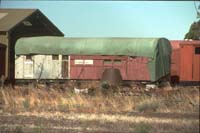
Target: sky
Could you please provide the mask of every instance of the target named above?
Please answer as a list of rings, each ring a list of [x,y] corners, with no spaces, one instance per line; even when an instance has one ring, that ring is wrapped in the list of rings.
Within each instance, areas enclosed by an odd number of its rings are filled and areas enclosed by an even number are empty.
[[[40,1],[38,0],[32,1],[31,0],[27,1],[1,0],[1,8],[36,8],[41,10],[60,30],[64,33],[66,37],[165,37],[171,40],[180,40],[184,39],[185,34],[189,31],[190,25],[195,21],[197,21],[196,15],[196,11],[194,5],[194,1],[51,1]]]

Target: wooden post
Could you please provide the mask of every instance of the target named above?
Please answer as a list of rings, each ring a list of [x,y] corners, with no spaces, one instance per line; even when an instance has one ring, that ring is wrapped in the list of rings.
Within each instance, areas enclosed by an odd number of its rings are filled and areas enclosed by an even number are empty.
[[[4,92],[4,83],[5,79],[3,74],[1,77],[1,90],[4,102],[5,102],[5,105],[8,105],[8,101]]]

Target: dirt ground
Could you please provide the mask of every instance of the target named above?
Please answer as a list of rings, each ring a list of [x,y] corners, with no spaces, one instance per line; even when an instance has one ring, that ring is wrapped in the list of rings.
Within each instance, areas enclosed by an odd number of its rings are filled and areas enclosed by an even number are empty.
[[[80,132],[86,133],[87,132],[125,132],[146,133],[189,133],[199,133],[199,114],[197,113],[186,114],[176,113],[136,113],[136,112],[120,114],[98,114],[76,113],[68,112],[70,113],[52,112],[24,112],[22,113],[11,114],[1,113],[0,116],[0,132],[16,132],[20,133],[27,132],[33,133],[42,132],[69,132],[73,133]]]

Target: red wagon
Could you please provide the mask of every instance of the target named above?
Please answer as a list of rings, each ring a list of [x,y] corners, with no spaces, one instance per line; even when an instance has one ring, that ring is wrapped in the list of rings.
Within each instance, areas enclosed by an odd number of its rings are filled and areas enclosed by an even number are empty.
[[[200,82],[200,41],[171,41],[172,50],[171,63],[171,76],[172,82],[178,82],[191,81]]]

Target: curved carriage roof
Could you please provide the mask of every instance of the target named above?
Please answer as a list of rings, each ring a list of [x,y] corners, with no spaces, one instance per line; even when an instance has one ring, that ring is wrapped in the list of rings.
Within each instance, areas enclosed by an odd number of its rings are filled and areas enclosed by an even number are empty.
[[[46,54],[44,55],[52,54],[73,55],[117,55],[138,56],[150,57],[153,58],[155,54],[155,53],[159,47],[157,46],[159,45],[165,49],[166,51],[170,51],[168,46],[169,42],[167,39],[163,38],[74,38],[54,37],[47,36],[45,37],[35,37],[23,38],[19,39],[16,43],[15,50],[16,55],[38,54]]]

